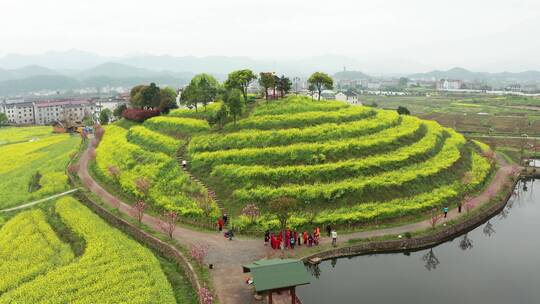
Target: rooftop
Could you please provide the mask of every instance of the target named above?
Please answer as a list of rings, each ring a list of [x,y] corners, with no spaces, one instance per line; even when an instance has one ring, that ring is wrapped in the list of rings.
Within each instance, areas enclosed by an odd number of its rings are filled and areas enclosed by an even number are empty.
[[[267,260],[261,260],[243,266],[245,272],[252,272],[253,283],[257,292],[261,292],[275,290],[309,284],[310,282],[310,277],[302,262],[302,261],[294,259],[271,259]]]
[[[51,100],[49,101],[41,101],[35,102],[36,107],[40,108],[47,107],[56,106],[77,105],[84,105],[92,103],[88,100]]]

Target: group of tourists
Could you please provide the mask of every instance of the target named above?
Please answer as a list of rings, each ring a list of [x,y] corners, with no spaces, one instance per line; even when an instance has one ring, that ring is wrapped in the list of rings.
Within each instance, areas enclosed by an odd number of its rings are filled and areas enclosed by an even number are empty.
[[[264,245],[266,246],[270,245],[271,248],[275,250],[282,249],[293,249],[297,246],[305,246],[310,247],[319,245],[321,236],[321,232],[319,227],[317,227],[311,232],[306,231],[300,232],[288,228],[284,230],[279,231],[275,233],[268,230],[265,232],[264,239]],[[327,233],[329,237],[332,237],[332,242],[333,246],[336,246],[337,240],[337,233],[331,226],[327,226]]]
[[[222,232],[225,225],[227,225],[228,221],[228,217],[226,213],[225,213],[218,219],[217,224],[219,232]],[[229,239],[231,241],[234,236],[234,234],[232,228],[224,233],[224,237]]]

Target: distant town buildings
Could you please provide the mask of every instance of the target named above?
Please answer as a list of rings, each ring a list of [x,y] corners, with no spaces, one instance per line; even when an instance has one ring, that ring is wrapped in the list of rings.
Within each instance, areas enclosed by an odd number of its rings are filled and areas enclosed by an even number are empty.
[[[436,90],[440,91],[451,90],[457,90],[462,89],[463,83],[463,81],[459,80],[441,79],[436,82]]]

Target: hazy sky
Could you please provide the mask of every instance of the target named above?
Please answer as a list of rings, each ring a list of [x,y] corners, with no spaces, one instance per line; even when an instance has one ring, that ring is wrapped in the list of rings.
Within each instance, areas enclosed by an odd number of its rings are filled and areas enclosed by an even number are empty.
[[[50,50],[80,49],[105,55],[124,55],[141,53],[202,56],[209,55],[245,56],[259,58],[306,57],[325,54],[342,54],[377,62],[390,59],[409,61],[435,68],[447,68],[459,66],[490,71],[540,69],[540,0],[408,0],[349,1],[345,0],[196,0],[190,1],[148,0],[144,1],[130,0],[0,0],[0,56],[9,53],[38,53]]]

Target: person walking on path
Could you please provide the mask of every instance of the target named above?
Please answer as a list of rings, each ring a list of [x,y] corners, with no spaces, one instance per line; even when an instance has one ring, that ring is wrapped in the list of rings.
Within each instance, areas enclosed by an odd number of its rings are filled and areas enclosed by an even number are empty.
[[[218,228],[220,232],[223,230],[224,223],[222,219],[220,217],[218,220]]]
[[[449,209],[448,207],[444,207],[443,210],[444,214],[444,218],[447,218],[447,216]]]
[[[186,169],[187,165],[187,161],[186,160],[182,160],[181,164],[182,164],[183,169]]]
[[[331,235],[332,227],[329,225],[327,225],[326,229],[328,237],[332,236]]]
[[[335,229],[332,229],[331,232],[332,242],[332,246],[335,247],[336,247],[337,243],[337,233]]]
[[[267,246],[269,242],[270,238],[270,234],[269,230],[266,230],[264,238],[264,245]]]
[[[222,217],[222,219],[225,225],[226,225],[228,221],[228,217],[226,213],[224,213]]]
[[[304,231],[303,236],[303,241],[304,245],[307,245],[308,243],[308,235],[307,231]]]

